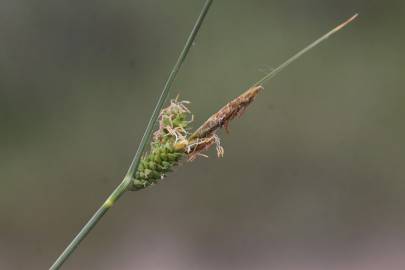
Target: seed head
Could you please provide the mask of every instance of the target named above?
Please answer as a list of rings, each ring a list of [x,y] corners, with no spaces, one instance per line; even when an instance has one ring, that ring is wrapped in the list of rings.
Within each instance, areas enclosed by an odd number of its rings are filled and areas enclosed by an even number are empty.
[[[150,152],[146,154],[142,157],[137,171],[135,174],[132,187],[133,190],[137,190],[142,189],[154,184],[165,177],[166,173],[170,172],[173,167],[178,164],[178,162],[184,155],[184,149],[175,147],[176,144],[180,144],[185,142],[188,135],[188,126],[192,120],[192,116],[186,105],[188,101],[178,101],[177,98],[175,100],[171,100],[170,105],[166,108],[162,110],[159,116],[159,128],[153,135]]]

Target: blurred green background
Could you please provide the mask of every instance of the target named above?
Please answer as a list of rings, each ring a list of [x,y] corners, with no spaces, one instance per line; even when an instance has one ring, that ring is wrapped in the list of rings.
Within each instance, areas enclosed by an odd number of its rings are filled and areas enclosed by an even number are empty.
[[[221,133],[226,156],[217,160],[214,149],[209,152],[210,157],[180,167],[162,183],[145,191],[126,194],[85,240],[63,269],[315,269],[405,269],[405,263],[405,126],[405,76],[405,1],[379,1],[319,0],[239,1],[215,1],[192,50],[176,81],[172,94],[190,101],[197,126],[216,110],[299,49],[355,13],[360,12],[358,20],[297,62],[271,81],[242,118],[230,124],[231,135]],[[125,174],[164,82],[204,1],[172,0],[138,0],[134,1],[2,0],[0,4],[0,205],[0,269],[47,269]]]

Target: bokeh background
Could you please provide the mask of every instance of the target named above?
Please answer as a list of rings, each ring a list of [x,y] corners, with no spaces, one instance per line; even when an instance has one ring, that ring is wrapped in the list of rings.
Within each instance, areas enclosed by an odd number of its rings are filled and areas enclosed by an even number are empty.
[[[292,270],[343,269],[347,270],[405,269],[405,125],[405,57],[405,1],[362,0],[215,1],[192,50],[176,81],[172,94],[190,100],[196,126],[220,107],[299,49],[356,12],[360,13],[358,20],[297,62],[271,81],[242,118],[232,123],[230,136],[221,132],[225,155],[224,159],[217,159],[213,150],[209,152],[210,158],[183,165],[160,184],[145,191],[126,194],[103,219],[62,269],[259,269]],[[172,0],[75,1],[61,0],[1,0],[0,6],[0,269],[47,269],[125,174],[164,82],[204,1]]]

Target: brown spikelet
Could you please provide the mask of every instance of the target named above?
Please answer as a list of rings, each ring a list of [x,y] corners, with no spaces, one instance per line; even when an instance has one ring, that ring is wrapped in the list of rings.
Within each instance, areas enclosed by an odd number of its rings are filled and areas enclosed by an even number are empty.
[[[254,100],[256,96],[263,88],[262,86],[255,86],[250,88],[242,94],[224,106],[218,112],[214,114],[202,125],[190,136],[189,140],[200,138],[205,138],[209,137],[219,129],[223,127],[228,131],[228,126],[230,121],[236,117],[242,115],[245,110],[250,103]]]
[[[250,88],[242,94],[227,104],[214,114],[202,125],[189,137],[189,144],[186,151],[189,155],[189,159],[193,160],[199,155],[215,143],[217,146],[217,152],[218,156],[223,156],[223,148],[221,147],[219,137],[214,133],[219,129],[224,127],[228,133],[228,128],[230,121],[236,117],[241,116],[249,104],[253,102],[258,93],[264,88],[260,86],[254,86]]]

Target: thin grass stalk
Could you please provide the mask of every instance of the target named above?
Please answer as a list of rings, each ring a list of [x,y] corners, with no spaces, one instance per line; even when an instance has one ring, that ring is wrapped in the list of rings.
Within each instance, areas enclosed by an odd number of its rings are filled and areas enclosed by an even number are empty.
[[[88,234],[105,214],[122,195],[129,189],[135,173],[138,167],[141,156],[144,151],[152,132],[157,119],[165,101],[169,93],[174,80],[192,45],[213,1],[214,0],[207,0],[204,5],[185,44],[185,45],[169,75],[146,128],[138,148],[129,168],[123,180],[116,188],[98,210],[94,214],[88,222],[84,226],[72,241],[65,249],[62,253],[56,260],[50,268],[50,270],[56,270],[60,268],[69,257],[76,249],[80,243]]]
[[[343,28],[355,19],[358,15],[357,13],[351,17],[344,22],[337,26],[333,29],[307,46],[291,57],[279,66],[260,79],[260,80],[253,84],[253,86],[257,86],[262,85],[269,80],[274,77],[280,72],[303,55],[318,45]]]

